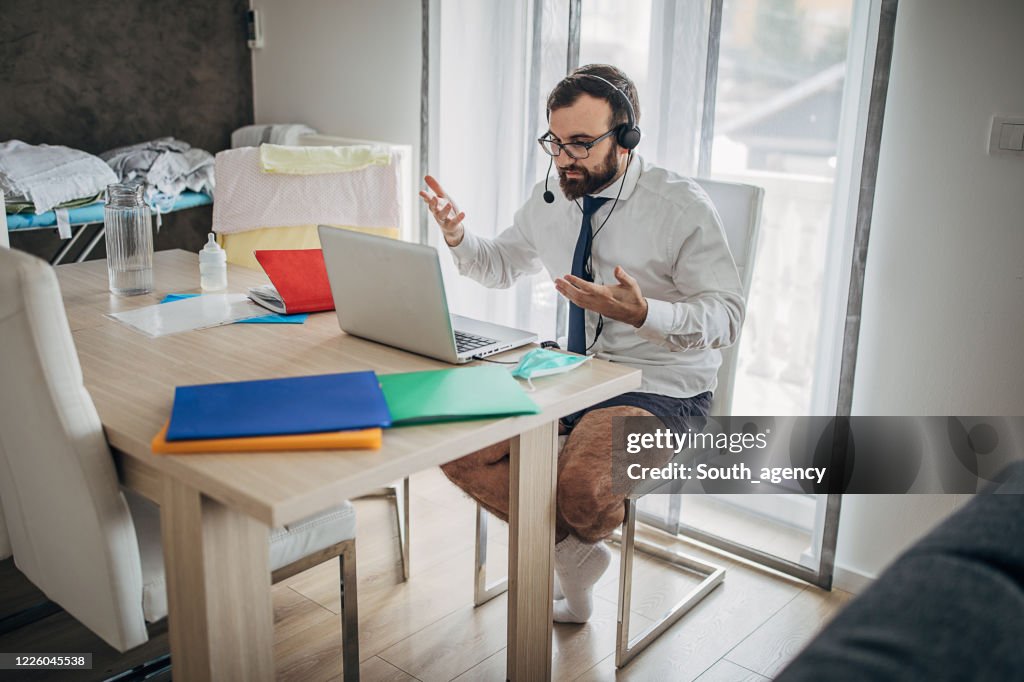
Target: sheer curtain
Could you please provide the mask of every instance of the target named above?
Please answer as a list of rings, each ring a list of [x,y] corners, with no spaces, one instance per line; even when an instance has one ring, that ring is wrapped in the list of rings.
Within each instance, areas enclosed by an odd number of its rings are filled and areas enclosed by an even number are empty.
[[[481,236],[493,237],[512,223],[515,211],[523,204],[536,182],[543,179],[548,160],[535,141],[546,129],[544,103],[548,90],[565,74],[568,30],[568,0],[511,0],[499,3],[474,0],[439,0],[436,11],[439,24],[439,66],[436,73],[437,87],[431,88],[432,110],[439,112],[430,170],[466,215],[466,227]],[[452,312],[531,329],[549,339],[554,327],[554,288],[545,272],[519,282],[512,290],[489,290],[458,274],[431,219],[428,243],[440,246],[442,266]]]
[[[696,175],[704,95],[710,0],[636,0],[626,3],[615,0],[593,0],[584,4],[581,23],[580,64],[609,63],[625,71],[636,84],[640,100],[640,122],[643,138],[637,152],[648,161],[685,175]]]

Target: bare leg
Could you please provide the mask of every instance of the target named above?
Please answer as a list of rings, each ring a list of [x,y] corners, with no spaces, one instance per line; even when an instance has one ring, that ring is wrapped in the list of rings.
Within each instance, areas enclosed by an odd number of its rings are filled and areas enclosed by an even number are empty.
[[[507,522],[509,506],[509,463],[510,441],[504,441],[440,466],[443,473],[456,485],[469,495],[489,512]]]
[[[622,522],[624,515],[624,495],[611,492],[612,419],[617,417],[636,416],[650,416],[649,412],[632,406],[618,406],[593,411],[584,416],[573,431],[561,453],[557,497],[559,516],[571,530],[571,534],[557,543],[555,550],[555,569],[564,597],[554,603],[554,619],[559,622],[582,623],[588,621],[593,609],[592,589],[609,566],[612,555],[602,541]]]

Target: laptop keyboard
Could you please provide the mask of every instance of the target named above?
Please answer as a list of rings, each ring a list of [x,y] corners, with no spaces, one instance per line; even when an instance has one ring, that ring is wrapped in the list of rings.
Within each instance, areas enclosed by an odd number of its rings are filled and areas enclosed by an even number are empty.
[[[496,343],[495,339],[477,336],[458,331],[454,332],[457,350],[459,353],[470,352],[477,349]]]

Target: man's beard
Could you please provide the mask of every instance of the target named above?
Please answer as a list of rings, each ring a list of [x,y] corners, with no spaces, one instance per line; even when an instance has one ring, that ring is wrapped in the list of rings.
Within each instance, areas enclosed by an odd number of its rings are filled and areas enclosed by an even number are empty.
[[[576,200],[586,195],[594,193],[602,189],[614,179],[618,171],[617,156],[617,150],[613,144],[602,164],[595,171],[590,171],[581,166],[573,165],[566,168],[558,168],[559,186],[568,200]],[[570,179],[566,177],[566,171],[575,171],[580,173],[581,177],[577,179]]]

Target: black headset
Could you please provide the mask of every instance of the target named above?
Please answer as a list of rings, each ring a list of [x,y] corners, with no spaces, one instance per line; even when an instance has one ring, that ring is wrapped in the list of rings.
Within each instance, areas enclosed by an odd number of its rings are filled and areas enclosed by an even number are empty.
[[[639,145],[642,136],[641,131],[636,122],[635,112],[630,98],[619,88],[603,77],[587,73],[577,73],[573,76],[580,76],[592,78],[602,81],[619,94],[627,106],[627,122],[619,125],[616,129],[616,140],[619,146],[627,150],[631,151]]]
[[[626,123],[622,123],[615,126],[615,142],[626,150],[633,151],[640,142],[640,128],[637,124],[637,118],[636,113],[633,109],[633,103],[623,90],[607,79],[593,74],[584,74],[576,73],[569,75],[562,79],[563,82],[571,78],[594,78],[600,81],[616,92],[626,103]],[[551,121],[551,110],[548,110],[548,120]]]
[[[617,126],[615,130],[615,140],[619,146],[631,152],[639,145],[642,135],[641,131],[636,122],[635,110],[631,101],[624,91],[603,77],[594,74],[584,73],[574,73],[564,79],[582,77],[597,79],[605,84],[618,94],[627,105],[627,122]],[[543,194],[544,201],[549,204],[554,203],[554,195],[548,188],[550,173],[555,157],[552,156],[549,165],[545,180],[545,190]],[[550,120],[550,109],[546,115]]]

